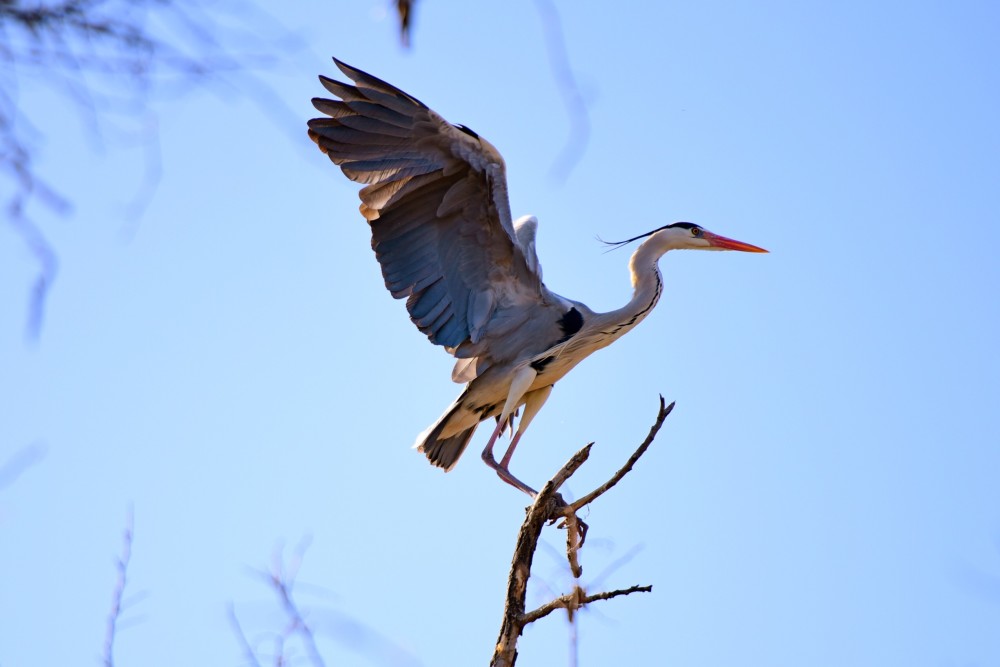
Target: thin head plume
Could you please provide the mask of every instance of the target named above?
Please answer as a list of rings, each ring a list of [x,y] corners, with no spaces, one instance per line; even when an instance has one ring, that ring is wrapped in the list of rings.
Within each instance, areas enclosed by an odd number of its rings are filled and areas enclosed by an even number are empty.
[[[682,222],[666,225],[623,241],[606,241],[599,236],[595,237],[598,241],[608,247],[605,253],[612,251],[625,246],[633,242],[647,237],[657,232],[670,227],[682,226],[688,228],[695,226],[694,223]]]
[[[606,247],[604,254],[611,252],[627,245],[632,242],[649,235],[647,234],[640,235],[623,241],[606,241],[598,235],[595,235],[595,239],[600,243]]]

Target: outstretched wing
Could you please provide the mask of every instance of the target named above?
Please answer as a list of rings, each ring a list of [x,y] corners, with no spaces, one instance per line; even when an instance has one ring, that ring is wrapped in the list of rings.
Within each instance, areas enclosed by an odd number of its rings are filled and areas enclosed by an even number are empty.
[[[564,309],[560,300],[544,288],[534,248],[535,220],[525,220],[516,231],[510,215],[504,163],[496,148],[467,128],[450,124],[416,98],[364,72],[336,60],[336,64],[354,85],[319,77],[325,88],[339,100],[313,98],[313,105],[328,117],[309,120],[309,136],[349,178],[366,185],[360,190],[361,212],[371,225],[372,243],[387,287],[395,298],[405,298],[411,319],[430,340],[461,358],[490,356],[489,364],[498,360],[496,355],[487,355],[492,321],[498,335],[532,319],[537,309],[552,310],[553,324]],[[502,359],[512,354],[504,350]]]

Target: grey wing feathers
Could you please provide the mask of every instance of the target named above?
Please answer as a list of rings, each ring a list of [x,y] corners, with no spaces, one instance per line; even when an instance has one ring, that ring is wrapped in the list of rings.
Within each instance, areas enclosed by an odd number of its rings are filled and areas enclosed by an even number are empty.
[[[395,298],[404,298],[413,323],[433,342],[460,356],[459,346],[477,348],[496,313],[510,307],[522,308],[546,299],[532,245],[528,256],[510,218],[504,163],[496,149],[477,135],[453,126],[412,96],[368,74],[337,61],[338,66],[355,84],[351,85],[320,77],[325,88],[339,100],[314,98],[313,105],[328,117],[309,120],[310,137],[350,179],[366,185],[360,190],[361,211],[372,227],[372,242],[387,287]]]

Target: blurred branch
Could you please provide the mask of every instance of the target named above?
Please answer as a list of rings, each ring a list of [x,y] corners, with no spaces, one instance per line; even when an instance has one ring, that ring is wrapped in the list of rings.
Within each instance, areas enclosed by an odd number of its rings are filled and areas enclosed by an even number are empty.
[[[588,106],[573,74],[558,11],[553,0],[536,0],[535,4],[540,16],[545,37],[545,44],[551,70],[570,120],[570,133],[562,150],[553,164],[550,173],[552,177],[561,182],[565,181],[584,153],[589,142],[590,126]]]
[[[400,37],[401,43],[404,48],[410,48],[411,44],[411,32],[412,20],[414,13],[414,8],[416,4],[416,0],[397,0],[396,5],[400,23]]]
[[[256,652],[250,643],[237,617],[234,604],[230,603],[228,607],[228,618],[235,634],[243,650],[243,653],[248,663],[254,667],[261,667],[261,664],[257,657]]]
[[[574,455],[543,487],[536,497],[519,532],[511,565],[501,628],[491,663],[491,667],[513,667],[517,657],[517,641],[525,626],[546,616],[556,609],[566,609],[571,623],[577,610],[593,602],[640,592],[651,592],[651,586],[638,586],[590,595],[578,584],[583,570],[579,562],[579,550],[583,545],[587,530],[586,525],[575,516],[579,508],[594,501],[618,483],[631,470],[635,463],[647,450],[674,405],[667,406],[661,395],[658,414],[648,436],[619,471],[606,482],[573,504],[567,504],[558,493],[558,489],[587,459],[593,443],[589,444]],[[567,532],[566,558],[575,581],[572,591],[549,602],[530,612],[525,612],[525,598],[534,554],[538,546],[543,525],[562,519]]]
[[[632,560],[641,549],[641,545],[635,545],[604,568],[597,576],[592,578],[584,586],[578,583],[579,576],[572,575],[572,565],[568,562],[564,554],[543,539],[538,544],[541,550],[555,562],[561,564],[560,573],[568,573],[571,580],[569,587],[573,590],[578,587],[584,591],[602,586],[607,577],[616,572],[624,565]],[[575,667],[578,663],[578,631],[579,619],[575,608],[567,608],[569,665]],[[532,597],[554,600],[561,597],[556,591],[560,584],[552,583],[535,573],[531,577],[536,586]],[[595,608],[587,608],[592,613],[605,617]],[[587,543],[593,545],[594,539]],[[608,541],[598,539],[599,543]],[[565,577],[559,578],[564,581]]]
[[[547,56],[550,68],[564,106],[569,117],[570,131],[564,146],[554,161],[549,175],[558,182],[564,182],[585,152],[590,137],[590,122],[588,104],[573,74],[560,16],[553,0],[535,0],[535,5],[540,17]],[[396,7],[399,18],[400,40],[404,48],[411,48],[412,22],[416,0],[396,0]]]
[[[119,623],[124,606],[123,604],[124,594],[127,582],[127,571],[131,556],[131,551],[133,539],[134,521],[133,513],[131,508],[127,515],[121,554],[116,564],[118,575],[112,598],[112,606],[107,620],[104,647],[103,664],[107,667],[113,667],[114,663],[113,656],[114,644]]]
[[[16,197],[10,208],[9,219],[10,223],[36,261],[38,270],[29,293],[25,331],[29,340],[37,339],[40,333],[44,318],[45,305],[49,290],[55,279],[58,269],[58,256],[38,226],[30,219],[22,214],[23,199]],[[28,189],[33,189],[37,184],[31,183]]]
[[[42,327],[46,298],[58,271],[58,255],[28,208],[33,201],[59,215],[67,215],[72,207],[59,188],[38,175],[35,159],[47,130],[34,124],[22,110],[21,87],[27,81],[33,89],[46,88],[69,102],[68,108],[82,120],[91,139],[100,144],[110,137],[143,145],[147,153],[145,178],[136,201],[128,208],[136,219],[151,198],[160,174],[157,128],[150,98],[153,92],[173,94],[225,85],[225,92],[246,95],[270,112],[285,105],[250,75],[251,70],[272,64],[276,53],[287,53],[292,42],[271,37],[277,22],[250,3],[200,2],[193,0],[0,0],[0,180],[11,183],[10,195],[2,195],[7,220],[35,260],[39,271],[29,296],[27,338],[36,339]]]
[[[283,665],[291,663],[293,658],[290,646],[292,640],[297,638],[302,645],[309,663],[315,667],[325,667],[325,662],[317,647],[313,630],[295,599],[294,592],[298,574],[306,551],[311,540],[307,536],[299,544],[286,565],[281,551],[275,552],[270,570],[266,572],[257,572],[269,585],[277,596],[288,622],[278,633],[269,633],[274,644],[273,657],[274,664]],[[248,638],[237,616],[234,604],[229,605],[229,619],[248,663],[258,667],[262,664],[262,657]]]
[[[308,541],[303,541],[296,552],[289,568],[285,569],[282,560],[276,556],[270,575],[270,582],[281,602],[284,610],[290,622],[284,633],[286,637],[298,634],[302,641],[308,655],[310,663],[316,667],[325,667],[325,663],[317,648],[313,632],[293,598],[292,592],[304,552],[308,545]]]
[[[263,580],[276,596],[281,607],[280,630],[274,630],[273,614],[268,612],[266,624],[262,627],[259,620],[255,623],[239,620],[234,604],[229,606],[229,621],[243,651],[245,663],[258,667],[263,664],[286,665],[305,662],[315,667],[325,664],[325,660],[320,651],[317,640],[321,638],[332,639],[344,648],[362,654],[369,663],[399,667],[420,667],[420,661],[393,640],[349,614],[340,612],[326,606],[303,606],[296,593],[331,595],[327,589],[299,581],[298,575],[309,541],[308,537],[299,544],[287,563],[283,559],[283,550],[276,551],[273,564],[267,572],[254,570],[254,574]],[[262,645],[270,645],[270,651],[260,650]]]
[[[36,442],[22,448],[14,453],[4,462],[0,466],[0,490],[11,484],[27,469],[43,460],[47,453],[47,448],[42,442]]]

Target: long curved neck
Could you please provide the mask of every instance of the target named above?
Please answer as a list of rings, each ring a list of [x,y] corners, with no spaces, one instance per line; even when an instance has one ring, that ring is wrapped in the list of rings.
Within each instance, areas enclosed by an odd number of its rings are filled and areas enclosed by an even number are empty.
[[[658,260],[669,248],[647,241],[640,245],[630,258],[629,266],[633,288],[633,296],[625,306],[616,310],[600,314],[601,323],[600,330],[607,338],[605,344],[609,344],[632,329],[649,314],[656,305],[662,293],[663,287],[662,276],[658,267]]]

